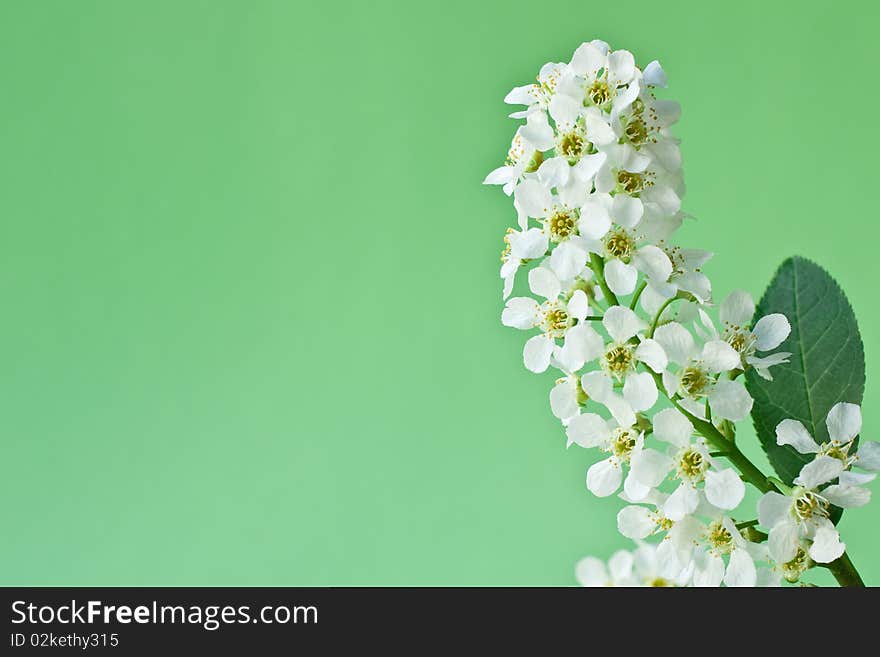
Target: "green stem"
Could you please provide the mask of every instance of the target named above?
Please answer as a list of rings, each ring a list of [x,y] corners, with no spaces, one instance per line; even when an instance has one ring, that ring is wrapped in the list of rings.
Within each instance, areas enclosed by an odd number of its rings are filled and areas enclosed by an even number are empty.
[[[661,306],[654,318],[651,325],[647,335],[648,338],[653,338],[655,332],[662,314],[671,303],[678,299],[678,296],[673,296],[665,301]]]
[[[643,281],[636,290],[634,295],[629,306],[631,310],[634,310],[642,293],[647,286],[647,282]]]
[[[826,566],[834,576],[841,587],[865,587],[865,584],[849,556],[845,553],[836,560]]]
[[[616,296],[607,285],[604,276],[604,259],[597,254],[591,252],[590,257],[590,267],[596,276],[600,288],[609,304],[614,305],[620,305]]]

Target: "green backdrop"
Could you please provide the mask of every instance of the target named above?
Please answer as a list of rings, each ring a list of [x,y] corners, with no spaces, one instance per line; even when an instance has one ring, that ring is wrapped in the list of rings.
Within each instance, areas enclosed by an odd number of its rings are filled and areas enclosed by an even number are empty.
[[[681,231],[682,242],[717,252],[709,268],[718,298],[736,286],[759,295],[783,256],[802,253],[826,266],[844,286],[859,317],[868,359],[865,437],[877,437],[880,365],[877,293],[877,108],[878,14],[875,3],[663,2],[218,2],[4,2],[0,7],[0,225],[2,493],[0,583],[107,585],[571,584],[575,560],[588,553],[604,556],[625,543],[613,530],[618,501],[594,499],[584,488],[584,472],[596,455],[565,444],[546,398],[553,377],[528,374],[520,363],[523,334],[499,326],[501,234],[515,220],[508,198],[479,182],[504,156],[514,125],[501,98],[547,60],[567,59],[581,41],[599,37],[634,51],[641,65],[659,57],[685,110],[680,126],[689,189],[684,206],[698,218]],[[880,585],[880,503],[847,513],[841,525],[851,555],[869,582]]]

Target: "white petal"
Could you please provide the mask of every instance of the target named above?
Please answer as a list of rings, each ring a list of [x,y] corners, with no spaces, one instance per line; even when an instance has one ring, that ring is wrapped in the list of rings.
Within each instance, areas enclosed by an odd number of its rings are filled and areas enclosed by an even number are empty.
[[[602,117],[600,112],[590,112],[597,108],[587,108],[585,115],[585,125],[588,140],[595,145],[602,146],[613,142],[616,138],[614,131]]]
[[[674,408],[667,408],[654,415],[653,422],[654,429],[653,436],[659,440],[667,442],[679,447],[683,447],[689,444],[694,431],[694,428],[690,421],[678,410]]]
[[[635,288],[638,275],[638,271],[634,266],[626,264],[617,259],[612,259],[606,262],[604,269],[604,275],[608,286],[615,295],[627,295],[633,292]]]
[[[606,459],[591,466],[588,470],[586,480],[587,487],[592,493],[598,497],[606,497],[611,495],[619,489],[622,478],[622,473],[621,468],[610,459]]]
[[[610,579],[604,563],[600,560],[594,557],[586,557],[577,563],[575,569],[575,576],[579,584],[583,587],[604,587],[609,584]]]
[[[631,539],[636,540],[645,538],[653,532],[656,526],[651,513],[649,509],[643,506],[635,505],[629,505],[620,510],[617,517],[617,524],[619,532],[624,536]]]
[[[558,125],[570,125],[574,124],[583,108],[582,102],[568,94],[562,93],[556,93],[551,99],[548,109],[550,115]]]
[[[664,516],[673,521],[676,522],[681,520],[695,511],[699,503],[699,495],[697,489],[686,483],[682,483],[667,499],[662,506]]]
[[[539,304],[533,299],[529,297],[516,297],[508,300],[502,314],[501,320],[503,325],[524,330],[533,328],[538,323]]]
[[[568,447],[573,443],[585,448],[597,447],[606,443],[611,434],[606,421],[598,415],[591,413],[584,413],[573,418],[566,429],[566,433],[568,440]]]
[[[623,50],[619,50],[609,53],[608,60],[609,76],[613,79],[621,83],[627,83],[633,78],[635,71],[634,57],[629,51]]]
[[[857,452],[858,458],[856,465],[860,468],[870,471],[880,471],[880,442],[874,441],[861,441]]]
[[[842,508],[854,508],[866,505],[870,502],[871,496],[871,491],[860,486],[842,485],[835,484],[823,489],[821,493],[830,503]]]
[[[661,99],[654,102],[654,109],[658,117],[658,121],[663,125],[668,126],[674,124],[679,120],[681,113],[681,105],[676,101]]]
[[[560,187],[568,183],[571,173],[571,167],[567,159],[563,157],[554,157],[543,160],[537,171],[538,180],[548,188],[556,187]]]
[[[524,345],[523,356],[524,363],[527,369],[533,372],[538,373],[544,372],[549,366],[550,360],[555,342],[542,335],[531,337]]]
[[[608,570],[614,583],[618,584],[625,580],[631,576],[634,564],[634,559],[633,555],[625,550],[619,550],[612,555],[608,563]]]
[[[503,166],[495,169],[488,174],[482,184],[490,184],[492,185],[505,184],[509,182],[513,176],[513,168],[509,166]]]
[[[511,256],[518,259],[533,259],[543,256],[547,251],[549,239],[543,231],[537,228],[531,228],[525,231],[511,233],[509,239],[511,250]]]
[[[554,133],[548,122],[547,115],[541,110],[529,111],[526,125],[521,127],[521,134],[524,139],[538,150],[543,151],[548,150],[554,146]]]
[[[758,350],[763,351],[777,348],[789,335],[791,330],[789,322],[785,316],[779,313],[775,313],[763,317],[757,321],[752,331],[756,339],[756,346]]]
[[[709,395],[709,405],[715,418],[726,419],[736,422],[744,420],[749,414],[753,404],[753,400],[741,382],[721,378],[713,387]]]
[[[553,271],[544,267],[537,267],[529,271],[528,278],[531,292],[547,299],[556,299],[559,295],[561,286],[559,280]]]
[[[673,362],[682,365],[693,355],[696,350],[696,346],[693,337],[686,329],[676,322],[670,322],[657,328],[654,334],[654,338],[663,348],[669,359]]]
[[[829,412],[826,419],[826,425],[831,439],[846,443],[851,441],[861,432],[862,422],[861,408],[858,405],[850,403],[841,402],[835,405]]]
[[[656,60],[652,60],[645,68],[643,72],[643,82],[647,85],[663,88],[667,88],[667,77],[659,62]]]
[[[784,521],[777,524],[770,529],[768,539],[768,545],[770,554],[774,560],[780,563],[785,563],[792,560],[797,553],[799,536],[797,525],[792,521]]]
[[[844,467],[840,460],[826,455],[820,455],[811,462],[804,465],[794,483],[805,488],[813,489],[836,478],[843,471]]]
[[[669,473],[673,466],[673,460],[665,454],[649,447],[633,454],[631,461],[631,469],[633,476],[644,485],[654,488],[660,485]]]
[[[815,441],[801,422],[791,419],[784,419],[777,425],[776,429],[777,445],[790,445],[797,451],[802,454],[807,454],[819,452],[819,446]]]
[[[550,191],[545,185],[534,179],[527,179],[518,185],[514,194],[516,202],[521,210],[529,216],[538,218],[547,216],[552,206],[552,199]]]
[[[734,549],[731,554],[724,580],[725,585],[729,587],[755,587],[757,580],[757,571],[754,562],[752,558],[745,549]]]
[[[636,423],[636,418],[634,412],[628,402],[618,395],[610,394],[601,401],[611,413],[618,425],[628,427]]]
[[[571,381],[564,379],[562,382],[558,383],[551,389],[549,397],[550,399],[551,410],[555,416],[561,420],[565,421],[577,415],[579,411],[578,397],[576,385],[572,385]]]
[[[720,307],[719,312],[719,317],[722,323],[728,323],[732,325],[742,327],[749,324],[755,311],[755,305],[751,296],[748,292],[741,290],[734,290],[725,298]]]
[[[859,486],[871,482],[877,477],[877,473],[858,473],[851,471],[844,471],[838,478],[840,485],[851,486]]]
[[[654,372],[659,373],[663,372],[667,366],[668,360],[665,352],[660,344],[655,339],[646,339],[641,341],[635,352],[635,358],[649,366]]]
[[[511,104],[532,105],[536,100],[536,96],[537,84],[530,84],[522,86],[515,87],[505,96],[504,101],[507,104]]]
[[[709,371],[715,373],[724,372],[735,369],[741,365],[741,358],[738,352],[729,344],[722,340],[711,340],[706,342],[702,350],[701,359],[703,363]]]
[[[717,472],[712,470],[706,471],[705,482],[705,492],[707,500],[717,508],[727,510],[735,509],[743,499],[745,492],[745,485],[735,470],[730,467]]]
[[[596,175],[602,167],[606,160],[607,156],[604,152],[600,152],[595,154],[585,155],[572,167],[572,175],[583,185],[589,183]]]
[[[605,313],[602,322],[603,325],[613,340],[618,343],[624,343],[639,332],[647,328],[647,324],[635,314],[635,312],[624,306],[612,306]]]
[[[567,371],[572,372],[580,370],[586,362],[593,361],[601,355],[604,345],[601,337],[589,324],[581,323],[569,329],[566,333],[563,346],[556,355]]]
[[[569,315],[581,321],[585,319],[589,313],[589,301],[585,292],[580,289],[576,289],[567,303],[567,307]]]
[[[639,412],[647,410],[653,407],[658,398],[658,391],[653,376],[645,371],[641,373],[632,373],[627,376],[623,389],[623,397],[627,401],[634,411]]]
[[[587,252],[577,243],[570,239],[557,246],[553,251],[550,258],[550,265],[560,279],[567,280],[575,277],[584,269],[587,259]]]
[[[693,582],[694,586],[699,587],[718,587],[722,583],[725,569],[723,561],[720,556],[704,551],[700,551],[695,554],[696,566],[694,573]]]
[[[612,392],[612,382],[609,376],[602,371],[598,370],[586,373],[581,378],[581,385],[586,394],[591,398],[601,402],[610,396]]]
[[[792,504],[792,499],[777,492],[767,492],[759,500],[757,505],[759,522],[764,527],[769,529],[784,521],[788,517]]]
[[[580,217],[578,223],[578,228],[579,234],[590,239],[597,240],[605,236],[611,225],[611,218],[608,207],[610,200],[606,201],[607,194],[594,194],[589,197],[580,210]]]
[[[644,208],[641,200],[624,194],[614,196],[611,212],[613,218],[616,223],[621,226],[628,229],[634,228],[640,221],[644,212]]]
[[[810,557],[818,563],[829,563],[842,556],[845,550],[845,544],[841,542],[838,531],[831,526],[818,528],[813,539],[813,543],[809,551]]]
[[[604,53],[591,43],[583,43],[574,53],[570,63],[571,70],[576,74],[584,77],[588,77],[596,73],[600,67],[605,66],[606,58]]]
[[[652,489],[638,481],[631,473],[624,479],[624,491],[621,497],[629,502],[637,502],[646,501],[652,492]]]
[[[672,272],[672,264],[666,253],[661,249],[653,245],[646,245],[637,250],[633,257],[633,264],[648,277],[655,281],[664,282],[668,279]]]

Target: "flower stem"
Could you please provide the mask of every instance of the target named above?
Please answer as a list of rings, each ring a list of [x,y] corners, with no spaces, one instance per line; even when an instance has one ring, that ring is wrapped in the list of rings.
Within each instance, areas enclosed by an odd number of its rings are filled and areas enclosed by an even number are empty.
[[[841,587],[865,587],[865,584],[853,563],[846,552],[836,560],[826,565]]]
[[[634,310],[639,300],[642,293],[647,286],[647,282],[643,281],[636,290],[629,306],[631,310]]]
[[[620,305],[616,295],[611,291],[606,282],[604,276],[604,261],[601,256],[595,253],[590,253],[590,267],[596,276],[599,285],[606,300],[612,305]]]

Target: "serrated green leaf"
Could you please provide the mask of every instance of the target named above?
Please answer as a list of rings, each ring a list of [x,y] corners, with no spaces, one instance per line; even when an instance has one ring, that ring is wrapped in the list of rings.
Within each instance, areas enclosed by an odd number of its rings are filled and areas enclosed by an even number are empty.
[[[756,319],[771,313],[782,313],[788,318],[792,328],[791,335],[777,350],[791,352],[790,363],[775,366],[770,370],[774,381],[765,381],[751,369],[746,376],[747,387],[755,401],[751,414],[757,434],[773,468],[785,483],[791,484],[803,465],[813,459],[811,455],[801,455],[791,447],[776,445],[775,428],[782,419],[791,418],[801,421],[818,442],[829,440],[825,419],[828,412],[836,403],[843,401],[860,404],[863,396],[865,379],[864,349],[853,310],[836,281],[821,267],[803,257],[792,257],[782,263],[757,306]]]

